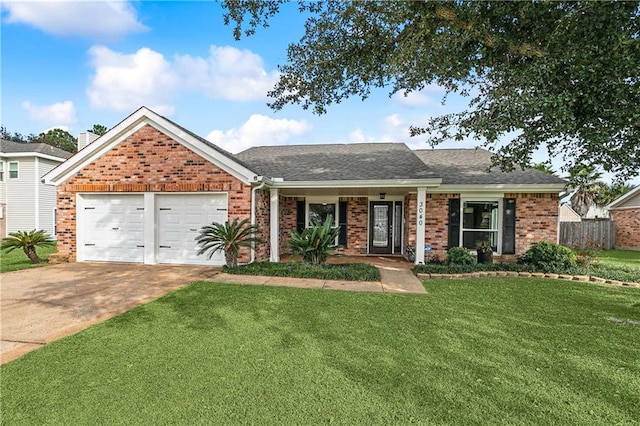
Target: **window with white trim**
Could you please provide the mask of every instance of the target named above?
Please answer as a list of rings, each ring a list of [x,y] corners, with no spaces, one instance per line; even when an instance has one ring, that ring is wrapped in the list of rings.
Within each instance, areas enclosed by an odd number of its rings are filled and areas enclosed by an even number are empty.
[[[12,179],[17,179],[18,177],[18,162],[9,162],[9,178]]]
[[[500,237],[502,227],[501,200],[480,201],[472,200],[462,200],[461,207],[461,229],[460,242],[461,246],[471,250],[474,250],[483,245],[491,247],[494,252],[498,252],[501,248]]]
[[[309,203],[309,212],[308,225],[310,226],[315,223],[320,224],[324,223],[324,222],[330,214],[335,221],[337,220],[336,211],[336,203]]]

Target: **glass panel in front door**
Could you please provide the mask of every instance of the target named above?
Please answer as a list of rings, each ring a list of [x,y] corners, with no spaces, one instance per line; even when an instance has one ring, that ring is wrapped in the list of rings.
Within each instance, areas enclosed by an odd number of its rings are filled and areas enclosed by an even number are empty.
[[[374,205],[374,215],[373,240],[372,245],[375,247],[387,247],[389,244],[389,234],[388,236],[389,228],[389,206],[385,205]]]

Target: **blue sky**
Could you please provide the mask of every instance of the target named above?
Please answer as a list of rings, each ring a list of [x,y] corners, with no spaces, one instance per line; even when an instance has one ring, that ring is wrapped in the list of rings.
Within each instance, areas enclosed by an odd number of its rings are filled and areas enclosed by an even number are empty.
[[[223,26],[223,10],[213,1],[189,2],[9,2],[2,5],[2,124],[10,130],[26,134],[61,127],[75,135],[97,123],[112,127],[142,104],[235,153],[254,145],[386,141],[402,141],[414,147],[427,147],[423,139],[409,138],[408,125],[424,123],[430,116],[460,108],[460,103],[453,99],[444,108],[440,102],[444,92],[435,86],[406,98],[400,95],[390,98],[385,90],[376,91],[365,103],[356,98],[332,107],[324,116],[317,116],[296,106],[289,106],[276,113],[267,108],[266,93],[278,77],[277,65],[284,62],[288,43],[300,39],[304,21],[293,4],[275,19],[270,28],[259,30],[256,35],[237,42],[232,37],[232,27]]]
[[[271,21],[271,26],[239,41],[233,40],[232,27],[223,25],[223,9],[214,1],[175,2],[165,1],[3,1],[1,8],[1,122],[9,131],[30,134],[60,127],[75,135],[97,124],[112,127],[143,104],[235,154],[251,146],[314,143],[403,142],[414,148],[429,148],[422,138],[409,138],[408,126],[425,124],[429,117],[463,109],[469,99],[452,96],[442,105],[443,89],[432,86],[406,97],[400,94],[389,97],[388,90],[377,90],[364,102],[355,98],[329,108],[327,115],[318,116],[293,104],[275,113],[267,107],[267,92],[278,78],[277,65],[285,62],[287,45],[298,40],[303,32],[304,18],[292,4]],[[475,147],[475,142],[452,142],[439,147]],[[537,153],[535,161],[546,161],[546,153]]]

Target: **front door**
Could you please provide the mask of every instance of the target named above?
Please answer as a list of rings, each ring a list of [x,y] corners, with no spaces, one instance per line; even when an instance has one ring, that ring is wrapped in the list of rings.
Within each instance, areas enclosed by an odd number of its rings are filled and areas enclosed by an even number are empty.
[[[393,250],[393,219],[393,202],[377,201],[370,203],[370,209],[369,252],[373,254],[391,254]]]

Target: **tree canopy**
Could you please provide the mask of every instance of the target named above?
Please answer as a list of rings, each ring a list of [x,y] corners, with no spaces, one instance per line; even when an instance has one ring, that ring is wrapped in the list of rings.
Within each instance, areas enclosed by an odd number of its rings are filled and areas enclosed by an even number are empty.
[[[100,124],[94,124],[92,128],[87,130],[97,135],[101,136],[105,134],[108,130],[109,129],[105,126]]]
[[[29,142],[36,143],[45,143],[56,147],[69,152],[73,153],[77,153],[77,139],[67,131],[57,128],[55,128],[39,135],[34,139]]]
[[[387,87],[391,94],[418,91],[430,84],[439,84],[448,94],[455,93],[470,97],[465,111],[432,118],[411,128],[412,135],[421,136],[434,146],[446,140],[471,138],[494,152],[494,164],[510,171],[515,165],[528,166],[536,149],[547,150],[550,158],[564,158],[565,171],[577,164],[597,166],[623,180],[640,174],[640,2],[548,1],[509,2],[441,1],[384,2],[328,0],[317,2],[298,1],[299,10],[307,16],[303,38],[288,47],[287,63],[280,65],[281,77],[269,95],[273,98],[271,108],[278,110],[287,104],[298,104],[321,115],[330,106],[352,96],[367,99],[372,89]],[[286,0],[243,0],[225,2],[225,23],[235,25],[234,34],[237,39],[254,34],[257,28],[266,26]]]

